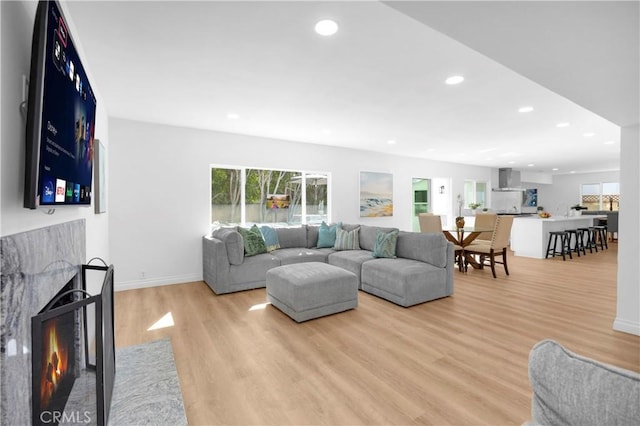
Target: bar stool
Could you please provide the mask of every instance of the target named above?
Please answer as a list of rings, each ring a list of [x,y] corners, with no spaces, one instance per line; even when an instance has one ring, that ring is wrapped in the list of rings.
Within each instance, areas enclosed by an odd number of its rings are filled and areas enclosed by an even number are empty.
[[[608,249],[607,236],[608,232],[607,231],[607,227],[603,225],[596,225],[594,226],[593,227],[595,232],[595,236],[594,241],[596,244],[599,239],[600,247],[603,251],[605,248]]]
[[[590,253],[593,253],[593,248],[590,242],[590,232],[588,227],[580,227],[582,228],[577,228],[578,234],[580,232],[583,243],[584,248],[590,250]]]
[[[590,226],[589,228],[588,226],[588,238],[587,247],[589,247],[590,251],[592,253],[591,248],[595,249],[596,253],[598,252],[598,248],[596,240],[596,230],[594,226]]]
[[[564,231],[549,231],[549,237],[545,259],[551,254],[553,258],[558,254],[562,255],[563,261],[567,261],[565,255],[568,254],[571,260],[572,258],[571,249],[567,250],[568,233]],[[557,245],[559,236],[560,237],[561,249],[559,252],[557,249]],[[553,239],[553,248],[550,247]]]
[[[564,230],[567,234],[567,246],[569,252],[573,251],[573,252],[577,253],[578,257],[580,257],[580,253],[581,251],[586,255],[584,244],[582,237],[582,233],[581,233],[576,229],[572,229],[568,230]],[[571,248],[572,244],[572,239],[574,240],[573,249]]]

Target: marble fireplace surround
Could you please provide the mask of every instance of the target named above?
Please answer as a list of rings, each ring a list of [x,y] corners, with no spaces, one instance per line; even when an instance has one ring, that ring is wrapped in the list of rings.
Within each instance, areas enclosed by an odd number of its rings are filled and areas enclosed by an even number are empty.
[[[0,386],[0,424],[31,424],[31,317],[39,312],[51,298],[75,276],[79,276],[81,266],[86,260],[86,241],[85,220],[81,219],[0,238],[1,289],[0,360],[2,375]]]

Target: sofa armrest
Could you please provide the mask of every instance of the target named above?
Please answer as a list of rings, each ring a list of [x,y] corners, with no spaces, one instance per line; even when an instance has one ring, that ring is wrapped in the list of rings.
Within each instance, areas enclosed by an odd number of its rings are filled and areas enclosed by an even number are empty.
[[[447,241],[446,252],[447,250],[446,259],[446,281],[448,295],[452,295],[454,291],[454,274],[455,256],[455,252],[453,243]]]
[[[204,280],[212,289],[217,294],[229,293],[230,279],[229,275],[230,271],[230,265],[226,249],[224,242],[216,238],[209,236],[203,236],[203,276]]]

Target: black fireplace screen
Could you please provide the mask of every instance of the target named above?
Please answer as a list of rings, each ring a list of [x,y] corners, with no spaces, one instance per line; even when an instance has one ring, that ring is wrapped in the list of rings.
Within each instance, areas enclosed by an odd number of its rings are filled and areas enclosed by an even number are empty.
[[[82,265],[82,289],[72,288],[58,295],[37,315],[32,318],[32,419],[34,425],[45,425],[65,423],[73,423],[107,425],[115,372],[115,360],[113,314],[113,266]],[[100,294],[91,295],[86,290],[86,274],[88,270],[104,271],[104,278]]]

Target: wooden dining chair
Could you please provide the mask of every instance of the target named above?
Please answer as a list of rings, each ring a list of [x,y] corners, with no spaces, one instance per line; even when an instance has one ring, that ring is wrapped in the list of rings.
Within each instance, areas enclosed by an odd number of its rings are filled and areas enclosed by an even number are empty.
[[[425,233],[442,233],[442,225],[440,216],[429,213],[420,213],[418,217],[419,221],[420,228],[420,232]]]
[[[475,228],[482,229],[495,229],[495,225],[498,217],[496,213],[476,213],[475,220]],[[485,243],[490,243],[493,237],[493,231],[487,231],[489,232],[484,232],[479,235],[474,242]]]
[[[497,278],[495,267],[495,263],[503,264],[506,275],[509,275],[507,263],[507,247],[509,243],[511,229],[513,221],[513,216],[498,216],[496,222],[491,242],[487,245],[483,244],[474,245],[470,245],[465,248],[465,254],[479,255],[479,261],[480,265],[487,265],[491,267],[493,277]],[[495,257],[501,257],[501,261],[497,261]]]
[[[434,215],[430,213],[420,213],[418,216],[420,227],[420,231],[423,233],[443,233],[441,217],[440,215]],[[457,261],[459,265],[459,269],[462,270],[463,268],[462,255],[461,257],[462,250],[462,246],[454,244],[454,256]]]

